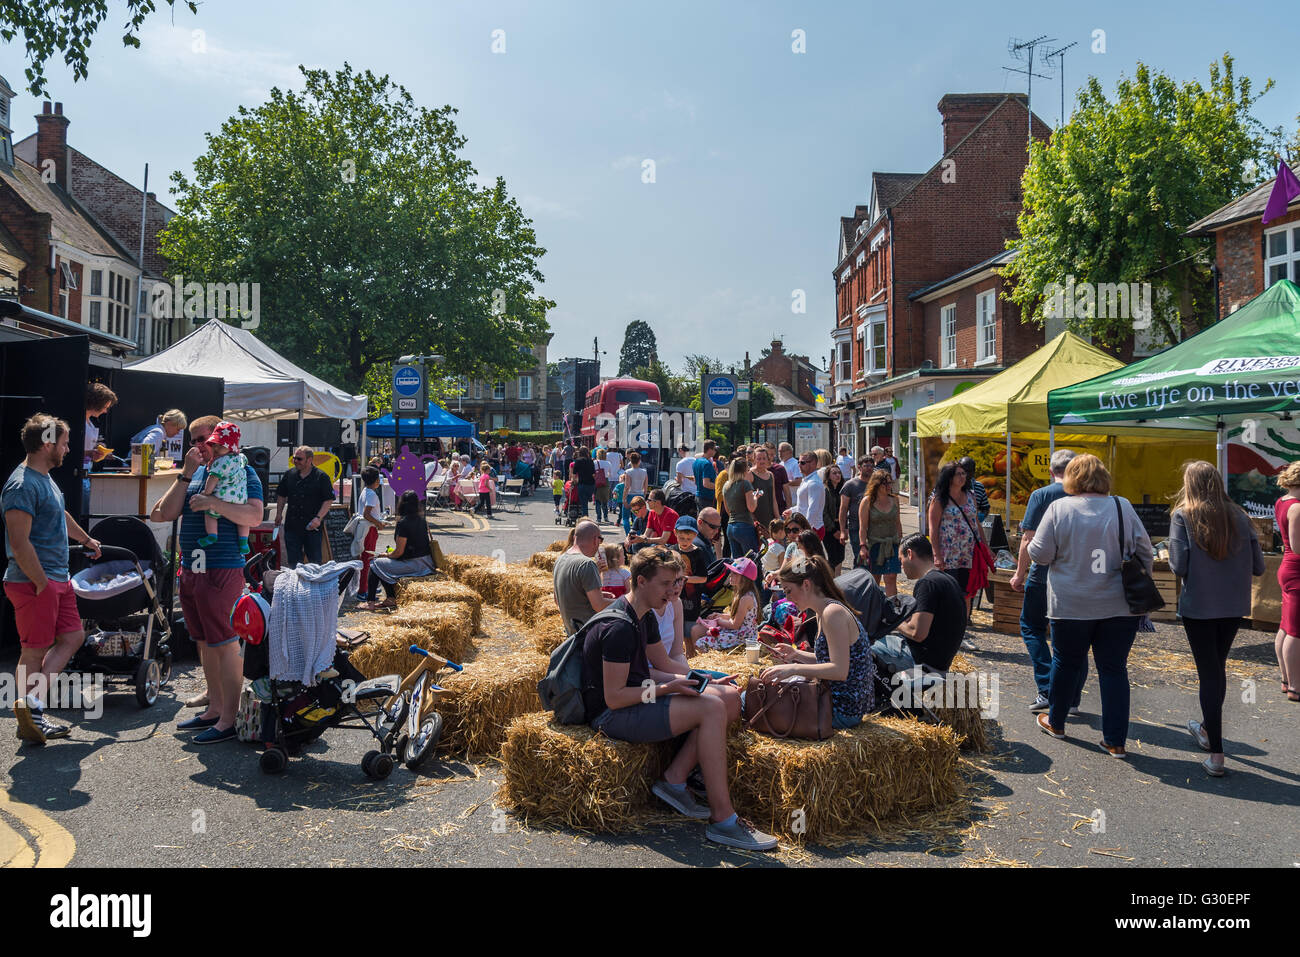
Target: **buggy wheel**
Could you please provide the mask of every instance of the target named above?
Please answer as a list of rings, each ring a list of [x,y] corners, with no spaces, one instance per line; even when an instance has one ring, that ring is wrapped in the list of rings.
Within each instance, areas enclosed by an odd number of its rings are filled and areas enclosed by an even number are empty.
[[[262,772],[268,774],[278,774],[283,772],[287,766],[288,758],[286,752],[278,747],[270,747],[263,751],[259,758],[259,767]]]
[[[406,733],[402,733],[397,739],[394,745],[393,753],[397,761],[405,764],[406,758],[406,752],[409,742],[409,737]]]
[[[372,751],[367,754],[369,761],[363,760],[363,770],[371,777],[377,780],[386,779],[391,773],[395,765],[393,756],[386,753]]]
[[[405,753],[400,756],[408,769],[414,772],[422,765],[433,752],[440,738],[443,728],[443,718],[436,712],[431,712],[421,725],[418,734],[406,742]]]
[[[152,658],[141,662],[135,676],[135,689],[137,701],[141,707],[150,707],[156,702],[162,684],[161,673],[158,660]]]
[[[164,686],[169,682],[172,675],[173,660],[172,651],[168,650],[163,653],[161,658],[157,659],[159,663],[160,677],[160,686]]]

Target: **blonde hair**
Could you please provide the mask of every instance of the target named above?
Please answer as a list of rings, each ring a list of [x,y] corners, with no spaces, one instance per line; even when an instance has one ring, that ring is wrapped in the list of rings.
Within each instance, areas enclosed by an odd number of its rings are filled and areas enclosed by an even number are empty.
[[[1283,468],[1276,476],[1276,480],[1279,487],[1288,489],[1293,488],[1300,488],[1300,461],[1295,461]]]
[[[1221,476],[1215,466],[1203,460],[1194,460],[1183,463],[1183,484],[1173,503],[1173,510],[1182,512],[1192,541],[1215,560],[1224,560],[1236,547],[1237,532],[1234,512],[1242,510],[1227,495]]]
[[[603,546],[607,568],[615,568],[623,565],[625,556],[622,544],[609,544]]]
[[[818,449],[813,452],[818,457],[818,467],[823,469],[834,464],[834,458],[829,450],[825,449]]]
[[[181,410],[175,409],[171,409],[163,413],[161,420],[163,424],[171,424],[175,425],[182,431],[186,429],[187,425],[187,417]]]
[[[1097,456],[1086,453],[1075,456],[1066,468],[1062,484],[1067,494],[1072,495],[1087,493],[1107,495],[1111,494],[1112,482],[1111,475]]]

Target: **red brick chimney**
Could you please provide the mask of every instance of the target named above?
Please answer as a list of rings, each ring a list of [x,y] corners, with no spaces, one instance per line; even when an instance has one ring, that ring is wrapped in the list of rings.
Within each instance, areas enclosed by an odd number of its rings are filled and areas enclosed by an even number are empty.
[[[65,191],[69,191],[69,158],[66,133],[69,121],[63,114],[63,104],[59,102],[54,103],[52,113],[50,102],[46,101],[43,105],[42,113],[36,116],[37,126],[37,168],[43,173],[49,166],[46,161],[52,160],[54,181]]]
[[[1019,96],[1015,94],[995,93],[997,94],[947,94],[939,102],[937,107],[943,119],[943,152],[946,154],[967,135],[1007,96]]]

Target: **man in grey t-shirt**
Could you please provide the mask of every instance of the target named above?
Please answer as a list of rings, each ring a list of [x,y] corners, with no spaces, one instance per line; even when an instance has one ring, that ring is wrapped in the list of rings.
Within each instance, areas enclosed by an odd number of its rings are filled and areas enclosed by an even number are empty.
[[[614,597],[602,592],[599,569],[594,559],[603,537],[599,525],[590,521],[582,521],[576,528],[573,546],[556,561],[553,573],[555,596],[568,633],[573,634],[594,614],[613,602]]]

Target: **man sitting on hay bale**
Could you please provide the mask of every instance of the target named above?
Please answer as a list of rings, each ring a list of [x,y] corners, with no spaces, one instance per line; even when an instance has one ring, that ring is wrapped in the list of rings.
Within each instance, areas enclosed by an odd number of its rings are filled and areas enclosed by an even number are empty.
[[[898,671],[908,671],[922,665],[939,672],[947,672],[961,644],[967,622],[965,597],[955,579],[934,567],[934,552],[929,539],[918,532],[904,538],[898,549],[905,576],[915,583],[913,593],[916,603],[915,613],[896,627],[895,633],[873,642],[873,652]]]
[[[600,573],[595,557],[604,537],[598,524],[589,520],[579,521],[574,530],[572,546],[557,559],[553,571],[553,579],[556,601],[569,634],[575,633],[589,618],[612,603],[614,596],[602,590]]]
[[[652,610],[665,607],[679,569],[669,550],[653,546],[638,551],[631,561],[631,591],[587,627],[582,637],[582,689],[586,718],[592,728],[614,739],[642,743],[661,742],[684,735],[684,742],[651,791],[674,809],[691,818],[709,820],[705,833],[707,840],[747,850],[773,850],[778,839],[755,829],[737,816],[731,801],[727,778],[726,743],[727,723],[739,714],[739,697],[732,686],[701,694],[693,679],[652,669],[647,658],[646,645],[660,641]],[[700,806],[685,783],[697,764],[701,770],[709,807]]]

